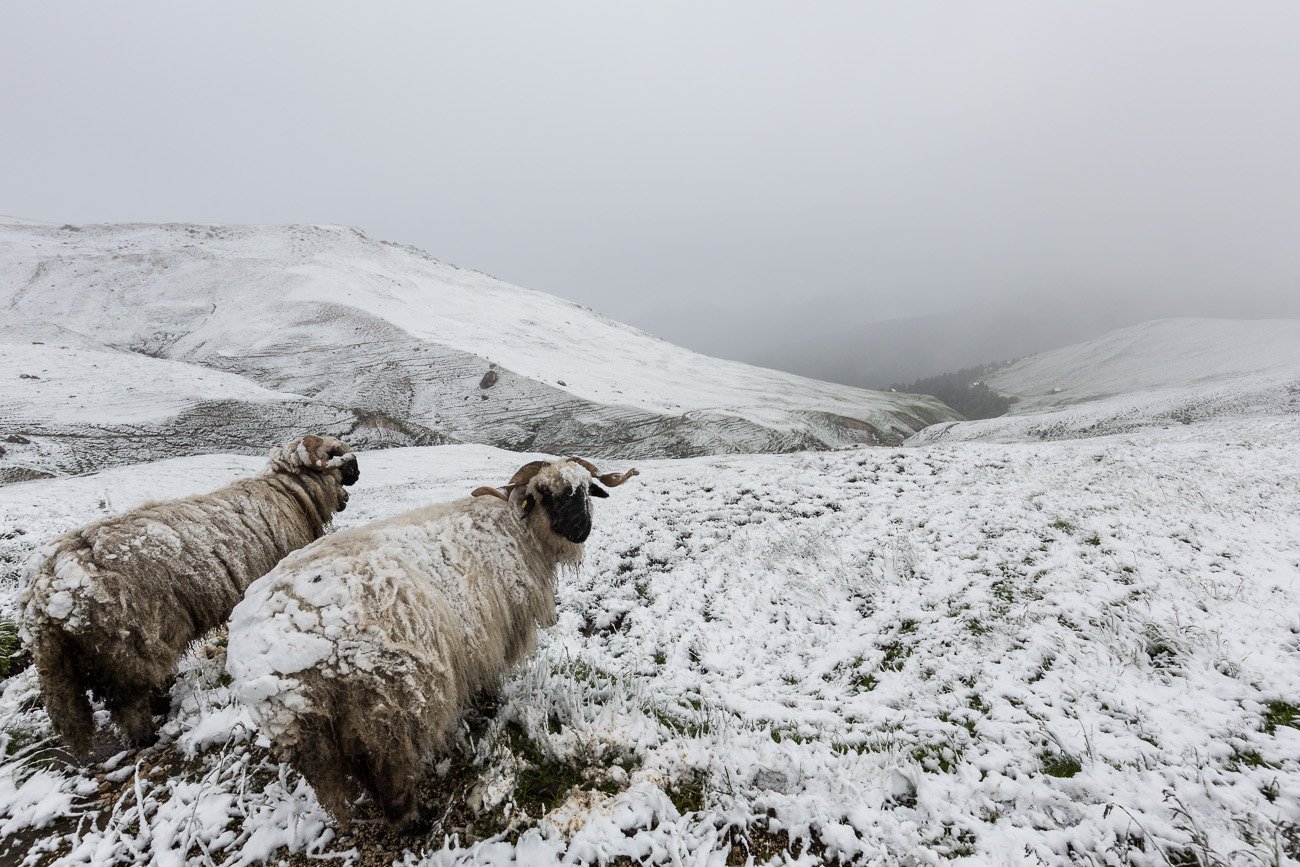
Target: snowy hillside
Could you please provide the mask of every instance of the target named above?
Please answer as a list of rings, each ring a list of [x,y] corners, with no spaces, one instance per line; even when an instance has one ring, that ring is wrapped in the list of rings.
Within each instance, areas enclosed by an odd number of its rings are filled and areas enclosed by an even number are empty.
[[[985,420],[937,425],[909,440],[913,444],[946,440],[993,440],[1052,439],[1120,432],[1151,426],[1186,424],[1205,419],[1235,417],[1244,419],[1277,414],[1300,416],[1300,320],[1168,319],[1117,330],[1098,339],[1023,359],[990,375],[986,384],[997,393],[1017,398],[1008,416]]]
[[[1234,419],[1063,442],[991,443],[637,462],[642,474],[600,502],[585,566],[559,587],[560,619],[531,660],[469,718],[461,750],[425,796],[446,812],[428,838],[393,838],[371,819],[337,831],[300,777],[269,759],[225,684],[221,641],[208,639],[185,661],[162,745],[139,754],[118,753],[107,738],[97,763],[80,771],[53,752],[30,668],[7,678],[0,701],[0,861],[66,855],[66,864],[243,864],[268,856],[345,864],[537,864],[561,855],[570,863],[737,864],[852,862],[870,864],[1300,864],[1300,446],[1294,418],[1272,415],[1245,429]],[[0,537],[0,612],[12,611],[14,564],[52,534],[143,499],[207,489],[260,466],[257,458],[214,454],[0,489],[8,533]],[[349,526],[501,480],[530,456],[475,445],[369,451],[342,525]]]
[[[50,471],[76,471],[131,460],[268,445],[308,426],[347,436],[361,446],[478,442],[507,447],[635,457],[774,451],[899,441],[927,423],[953,418],[948,408],[930,398],[865,391],[698,355],[554,297],[436,261],[418,250],[371,239],[357,230],[338,227],[235,227],[180,225],[55,226],[0,223],[0,381],[6,386],[0,434],[32,441],[0,458],[0,465]],[[126,418],[118,408],[123,401],[159,409],[150,419]],[[57,402],[50,399],[72,381],[80,385]]]

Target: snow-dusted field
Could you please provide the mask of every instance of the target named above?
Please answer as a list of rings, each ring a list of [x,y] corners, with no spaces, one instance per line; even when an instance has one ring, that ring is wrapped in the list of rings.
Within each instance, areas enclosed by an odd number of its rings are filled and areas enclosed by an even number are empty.
[[[678,864],[850,861],[885,864],[1294,864],[1300,855],[1300,500],[1300,427],[1293,416],[1212,421],[1083,440],[1009,444],[958,442],[908,448],[639,462],[643,474],[601,502],[583,570],[560,587],[561,618],[536,653],[468,723],[465,745],[427,795],[447,816],[427,839],[394,840],[368,819],[346,834],[334,829],[299,776],[270,762],[223,682],[221,641],[211,639],[185,662],[161,746],[76,769],[58,759],[29,669],[5,680],[0,715],[6,759],[0,767],[0,861],[230,865],[272,860],[426,864],[631,860]],[[11,613],[16,562],[49,535],[141,500],[213,487],[259,466],[259,460],[218,454],[0,488],[0,612]],[[363,453],[362,478],[338,524],[351,525],[502,480],[528,457],[477,445]]]

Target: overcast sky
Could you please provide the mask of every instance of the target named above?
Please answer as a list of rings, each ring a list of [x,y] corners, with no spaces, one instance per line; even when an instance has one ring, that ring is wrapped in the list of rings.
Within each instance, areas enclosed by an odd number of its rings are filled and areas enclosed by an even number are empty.
[[[54,221],[326,222],[351,224],[524,286],[549,291],[658,331],[692,308],[773,310],[825,297],[864,321],[928,313],[1025,292],[1137,293],[1177,310],[1300,314],[1300,3],[1249,2],[797,3],[570,3],[10,2],[0,3],[0,213]]]

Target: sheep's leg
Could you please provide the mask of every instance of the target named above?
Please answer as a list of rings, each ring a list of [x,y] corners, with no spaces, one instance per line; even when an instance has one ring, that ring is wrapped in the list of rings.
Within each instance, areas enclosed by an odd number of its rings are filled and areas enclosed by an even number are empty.
[[[153,744],[158,739],[151,706],[155,696],[155,686],[118,683],[106,687],[105,701],[113,719],[128,746],[137,749],[142,749]]]
[[[291,759],[291,763],[306,779],[315,792],[318,801],[340,825],[346,827],[350,820],[350,810],[347,803],[349,785],[346,773],[346,764],[332,732],[304,731]]]
[[[412,826],[419,820],[416,799],[417,770],[420,766],[418,753],[408,744],[394,741],[381,746],[381,751],[372,751],[364,760],[366,784],[388,822],[397,829],[404,829]]]
[[[151,713],[156,716],[169,716],[171,709],[171,698],[170,691],[175,679],[174,674],[166,679],[163,683],[151,688],[149,700]]]
[[[81,667],[77,648],[61,634],[47,633],[34,642],[34,663],[41,684],[45,705],[56,733],[61,737],[75,755],[82,757],[89,753],[94,731],[93,711],[87,693],[89,687]]]

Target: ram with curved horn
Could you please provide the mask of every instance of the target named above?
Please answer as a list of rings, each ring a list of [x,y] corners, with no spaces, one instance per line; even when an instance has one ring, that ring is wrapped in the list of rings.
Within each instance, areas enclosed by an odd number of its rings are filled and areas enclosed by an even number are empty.
[[[227,664],[234,688],[280,756],[303,772],[323,805],[340,821],[348,820],[350,798],[359,790],[369,791],[391,823],[406,826],[418,816],[417,787],[445,746],[472,694],[494,683],[533,646],[537,628],[556,623],[555,588],[561,568],[578,564],[592,526],[591,496],[608,496],[599,485],[618,486],[638,472],[599,474],[588,461],[562,459],[525,463],[505,485],[476,487],[471,496],[336,533],[292,555],[251,588],[232,616]]]

